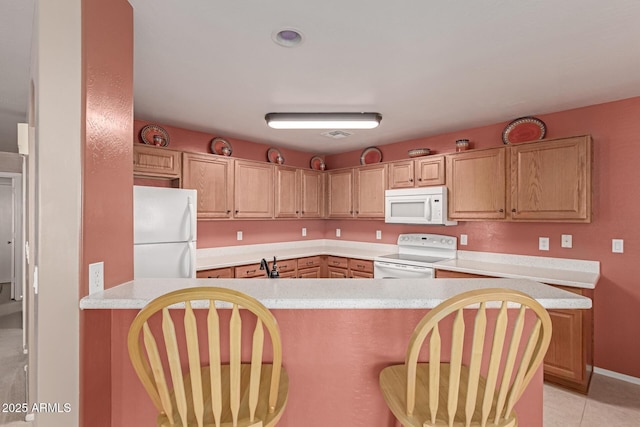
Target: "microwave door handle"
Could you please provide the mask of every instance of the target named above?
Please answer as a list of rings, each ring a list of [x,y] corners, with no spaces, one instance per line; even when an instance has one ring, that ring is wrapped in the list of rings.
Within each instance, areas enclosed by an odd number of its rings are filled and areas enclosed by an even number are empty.
[[[432,220],[432,197],[428,196],[425,203],[425,217],[430,223]]]

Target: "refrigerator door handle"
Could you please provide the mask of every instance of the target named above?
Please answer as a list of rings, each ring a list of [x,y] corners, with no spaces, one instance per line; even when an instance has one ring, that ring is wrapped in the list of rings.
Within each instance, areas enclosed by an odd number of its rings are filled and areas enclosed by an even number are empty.
[[[194,211],[193,202],[191,197],[188,197],[187,201],[188,201],[187,205],[189,214],[189,236],[188,240],[192,242],[195,238],[194,233],[195,227],[196,215]]]
[[[196,256],[195,249],[195,244],[193,241],[189,241],[188,244],[188,249],[189,251],[187,259],[185,263],[187,268],[186,273],[187,274],[183,277],[191,278],[195,277],[194,270],[194,261]]]

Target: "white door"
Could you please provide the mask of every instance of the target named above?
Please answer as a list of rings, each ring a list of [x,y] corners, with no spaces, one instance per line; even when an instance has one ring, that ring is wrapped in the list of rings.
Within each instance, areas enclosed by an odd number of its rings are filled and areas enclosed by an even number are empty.
[[[13,216],[14,208],[13,191],[10,179],[0,180],[0,283],[4,283],[11,282],[13,277],[13,247],[14,243],[13,234]]]

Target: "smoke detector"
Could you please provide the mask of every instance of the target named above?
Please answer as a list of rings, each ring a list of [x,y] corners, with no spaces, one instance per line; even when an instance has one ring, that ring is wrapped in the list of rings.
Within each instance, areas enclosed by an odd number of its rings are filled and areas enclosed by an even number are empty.
[[[352,135],[352,133],[340,130],[333,130],[327,132],[321,133],[321,135],[327,137],[335,139],[342,139]]]

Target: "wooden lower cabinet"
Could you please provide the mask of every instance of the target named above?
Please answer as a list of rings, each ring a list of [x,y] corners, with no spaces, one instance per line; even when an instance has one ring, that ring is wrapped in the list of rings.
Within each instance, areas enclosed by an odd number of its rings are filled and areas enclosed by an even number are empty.
[[[354,259],[349,259],[349,270],[350,272],[349,277],[354,278],[373,278],[373,261],[368,260]]]
[[[298,270],[298,278],[321,278],[321,271],[320,266],[316,266],[318,267],[313,267],[301,269]]]
[[[349,278],[349,269],[348,271],[349,264],[349,260],[343,257],[327,256],[327,272],[326,277],[331,278]]]
[[[297,261],[298,278],[321,278],[321,256],[311,256],[313,257],[299,258]]]
[[[297,259],[293,259],[281,260],[277,260],[276,263],[277,269],[279,273],[280,278],[297,278]],[[273,261],[268,263],[270,271],[273,267]]]
[[[544,380],[585,394],[587,394],[593,370],[593,309],[548,309],[552,324],[552,336],[549,348],[544,359]],[[435,278],[487,278],[488,276],[436,269]],[[593,301],[593,290],[555,285],[548,285],[587,297]]]
[[[198,271],[196,274],[196,278],[234,278],[234,267],[227,267],[225,268],[221,268],[205,270]]]
[[[593,309],[587,310],[580,310],[548,309],[552,324],[552,336],[550,345],[544,360],[544,368],[545,380],[577,391],[586,394],[588,391],[593,370]],[[552,285],[558,288],[585,296],[593,300],[593,290]]]

